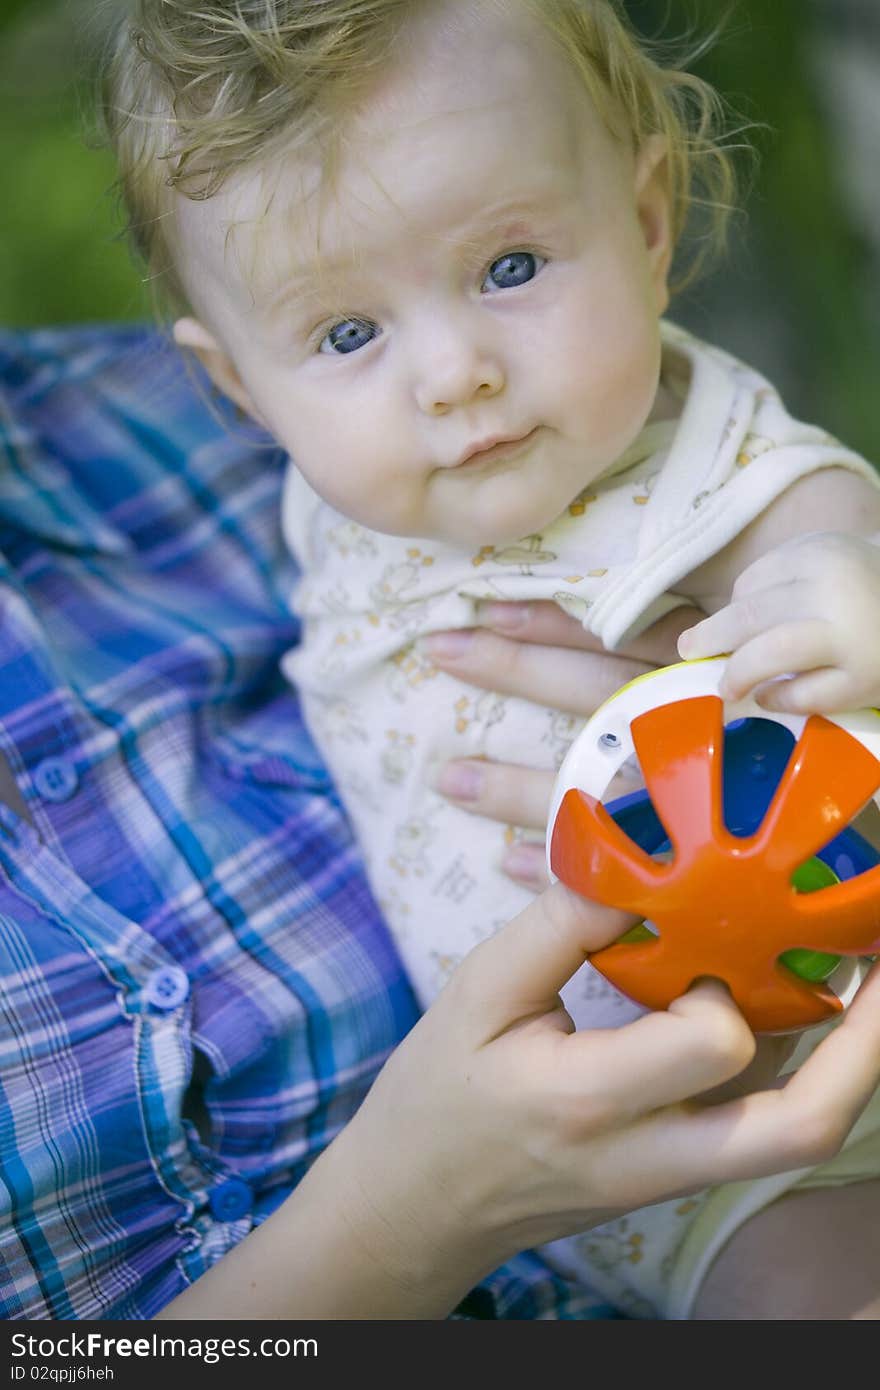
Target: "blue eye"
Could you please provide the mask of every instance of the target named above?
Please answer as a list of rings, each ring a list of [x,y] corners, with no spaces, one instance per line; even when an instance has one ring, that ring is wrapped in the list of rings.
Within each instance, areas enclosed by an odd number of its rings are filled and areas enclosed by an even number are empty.
[[[319,352],[341,355],[357,351],[378,335],[379,330],[376,325],[366,321],[352,318],[339,322],[332,327],[319,344]]]
[[[516,251],[504,255],[492,263],[481,288],[485,290],[488,288],[503,289],[515,287],[524,284],[533,279],[545,262],[542,258],[528,252]]]

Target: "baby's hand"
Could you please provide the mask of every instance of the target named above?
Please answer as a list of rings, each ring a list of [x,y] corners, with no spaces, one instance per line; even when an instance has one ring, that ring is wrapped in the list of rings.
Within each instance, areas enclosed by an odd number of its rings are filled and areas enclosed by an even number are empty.
[[[830,713],[880,705],[880,537],[873,540],[837,533],[813,533],[790,541],[765,554],[742,572],[734,585],[729,604],[682,634],[677,647],[683,660],[732,653],[719,690],[723,699],[736,700],[762,686],[754,697],[765,709],[795,713]]]

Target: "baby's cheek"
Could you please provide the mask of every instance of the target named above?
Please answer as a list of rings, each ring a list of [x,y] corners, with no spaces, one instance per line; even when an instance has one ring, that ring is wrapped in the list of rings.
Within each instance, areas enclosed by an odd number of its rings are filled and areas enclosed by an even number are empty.
[[[317,470],[311,484],[324,500],[345,516],[372,530],[397,535],[421,535],[424,508],[422,503],[423,489],[417,477],[383,467],[381,459],[374,461],[364,455],[364,451],[353,445],[353,456],[343,465],[337,455],[329,468],[323,467]]]
[[[579,402],[587,424],[597,443],[613,455],[620,453],[630,444],[647,419],[655,399],[659,382],[660,352],[650,333],[633,324],[628,329],[622,325],[610,332],[603,345],[592,343],[583,368]]]
[[[283,443],[311,487],[330,505],[347,517],[371,529],[398,534],[417,534],[425,488],[425,470],[415,446],[408,441],[406,432],[388,411],[379,411],[350,391],[343,399],[323,400],[317,404],[291,401]]]

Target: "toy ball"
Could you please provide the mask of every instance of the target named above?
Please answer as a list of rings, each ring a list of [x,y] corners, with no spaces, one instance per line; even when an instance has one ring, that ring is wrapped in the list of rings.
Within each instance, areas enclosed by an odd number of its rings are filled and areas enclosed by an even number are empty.
[[[610,946],[591,954],[589,962],[623,993],[650,1009],[664,1009],[701,976],[724,980],[753,1032],[787,1033],[830,1020],[852,1001],[867,968],[866,958],[880,951],[880,854],[851,822],[872,803],[880,805],[880,711],[869,709],[838,715],[807,717],[766,711],[750,698],[725,705],[718,692],[727,657],[680,663],[645,675],[623,687],[595,713],[575,740],[557,775],[548,824],[547,850],[550,875],[593,900],[637,914],[643,922]],[[604,804],[602,798],[618,773],[636,759],[645,787]]]

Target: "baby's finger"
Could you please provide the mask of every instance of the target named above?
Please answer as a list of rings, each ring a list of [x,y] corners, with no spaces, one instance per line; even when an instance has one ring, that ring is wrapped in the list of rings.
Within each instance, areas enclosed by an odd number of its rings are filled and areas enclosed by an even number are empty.
[[[735,581],[735,592],[737,596],[746,596],[761,590],[785,584],[800,578],[805,569],[801,561],[802,549],[798,544],[784,543],[765,551],[739,572]],[[808,551],[805,559],[810,560]]]
[[[650,668],[646,663],[624,659],[614,654],[580,651],[520,642],[484,629],[470,629],[464,631],[436,633],[424,639],[425,649],[436,665],[474,686],[499,691],[580,716],[588,716],[623,685]]]
[[[678,644],[679,654],[685,659],[696,659],[734,651],[769,628],[780,626],[791,619],[795,610],[792,584],[780,584],[772,587],[741,595],[737,589],[735,597],[723,608],[701,621],[681,635]]]
[[[436,790],[469,811],[503,823],[542,831],[546,822],[554,779],[554,773],[510,764],[496,763],[475,759],[462,759],[446,763],[440,770],[435,783]]]
[[[826,667],[771,684],[756,696],[757,703],[767,710],[797,714],[814,712],[835,713],[851,711],[869,703],[868,695],[854,686],[851,676],[840,668]]]
[[[814,671],[833,662],[832,637],[828,624],[818,620],[806,620],[772,628],[747,642],[729,658],[718,690],[724,700],[738,700],[764,682],[791,673]]]

